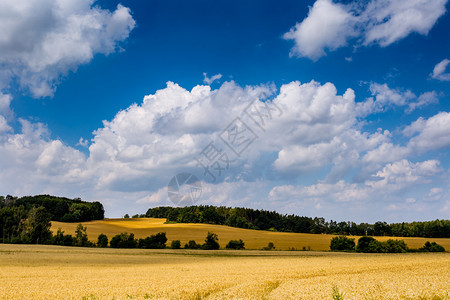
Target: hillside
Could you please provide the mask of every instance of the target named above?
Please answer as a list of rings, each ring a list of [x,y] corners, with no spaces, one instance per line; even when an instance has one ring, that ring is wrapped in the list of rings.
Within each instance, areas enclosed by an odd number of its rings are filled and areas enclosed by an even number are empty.
[[[160,232],[166,232],[169,245],[172,240],[180,240],[183,245],[190,240],[194,240],[197,242],[203,242],[208,230],[218,234],[221,247],[224,247],[229,240],[234,239],[242,239],[245,243],[246,249],[261,249],[266,246],[269,242],[273,242],[278,250],[288,250],[292,248],[299,250],[310,247],[311,250],[329,250],[330,239],[335,235],[298,233],[276,232],[256,230],[244,229],[219,225],[192,223],[187,223],[165,224],[166,219],[158,218],[134,218],[130,219],[109,219],[85,222],[81,223],[87,227],[87,233],[91,241],[96,241],[97,237],[100,233],[106,234],[110,240],[115,235],[123,232],[134,233],[137,238],[142,238]],[[376,237],[379,241],[384,241],[388,239],[401,239],[405,241],[410,248],[419,248],[423,246],[426,241],[435,241],[445,247],[448,251],[450,248],[450,239],[446,238],[440,239],[404,237],[405,238],[391,237]],[[51,230],[55,233],[59,227],[67,234],[74,234],[77,223],[66,223],[53,221]],[[360,237],[355,236],[355,241]]]

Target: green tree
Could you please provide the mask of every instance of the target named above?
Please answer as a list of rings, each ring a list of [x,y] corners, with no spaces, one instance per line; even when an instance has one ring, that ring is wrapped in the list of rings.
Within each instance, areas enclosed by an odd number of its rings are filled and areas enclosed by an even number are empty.
[[[366,236],[362,236],[364,237],[359,238],[358,243],[356,249],[357,252],[361,252],[365,253],[368,252],[370,242],[377,241],[372,237]]]
[[[345,236],[337,236],[339,237],[334,237],[331,239],[330,246],[331,251],[351,251],[355,250],[355,244],[354,239],[350,238],[348,238]]]
[[[218,242],[218,238],[217,234],[210,232],[208,232],[205,242],[202,247],[203,249],[208,250],[217,250],[221,247],[220,246]]]
[[[73,239],[72,235],[65,235],[61,228],[60,227],[57,231],[57,234],[53,236],[53,243],[54,245],[67,246],[73,246]]]
[[[241,238],[240,240],[230,240],[226,246],[226,249],[231,249],[238,250],[245,249],[245,243],[244,243]]]
[[[396,240],[390,239],[383,243],[383,245],[386,253],[406,253],[408,250],[408,248],[406,244],[403,240]]]
[[[108,239],[106,235],[102,233],[100,234],[99,235],[97,241],[97,246],[100,247],[104,248],[108,246]]]
[[[155,235],[151,235],[151,236],[144,239],[139,239],[138,246],[138,248],[153,249],[163,249],[167,246],[165,244],[167,241],[166,232],[161,232],[163,233],[158,233]]]
[[[125,214],[123,218],[127,219],[131,217],[127,214]]]
[[[24,224],[24,229],[22,233],[22,240],[26,243],[30,243],[43,244],[51,242],[52,234],[50,230],[51,226],[51,216],[44,207],[33,207],[29,212],[26,220]]]
[[[0,236],[2,243],[10,243],[13,239],[17,239],[20,235],[22,228],[22,220],[26,218],[27,214],[23,205],[18,207],[4,207],[0,209],[0,230],[1,228]]]
[[[198,244],[194,241],[196,240],[190,240],[189,242],[185,244],[184,248],[187,249],[198,249],[202,246]]]
[[[129,234],[125,232],[117,235],[112,238],[110,242],[110,247],[115,248],[136,248],[137,246],[137,242],[135,238],[134,239],[134,234],[132,233]]]
[[[172,240],[171,244],[171,248],[174,249],[179,249],[181,248],[181,244],[180,240]]]
[[[445,248],[442,246],[434,242],[432,244],[431,242],[430,252],[445,252]]]
[[[386,252],[385,244],[375,239],[370,242],[369,243],[367,247],[365,252],[370,253],[382,253]]]
[[[74,246],[85,247],[92,246],[92,243],[89,242],[87,233],[86,232],[87,228],[88,227],[84,226],[80,223],[77,227],[75,233],[75,237]]]
[[[427,241],[424,246],[425,247],[420,248],[419,250],[427,252],[445,252],[445,248],[444,247],[440,245],[435,242],[429,243],[431,242]]]

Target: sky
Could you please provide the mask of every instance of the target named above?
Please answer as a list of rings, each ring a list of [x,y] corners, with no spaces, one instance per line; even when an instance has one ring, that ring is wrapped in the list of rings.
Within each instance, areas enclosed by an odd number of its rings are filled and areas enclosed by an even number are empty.
[[[0,0],[0,194],[18,196],[48,194],[103,202],[107,218],[146,212],[149,207],[174,205],[167,186],[179,174],[191,174],[200,182],[201,189],[195,191],[195,204],[247,207],[277,211],[281,213],[357,222],[430,220],[450,217],[450,21],[448,0],[297,1],[198,1],[128,0],[120,1],[64,0]],[[183,185],[181,193],[191,194],[190,185]]]

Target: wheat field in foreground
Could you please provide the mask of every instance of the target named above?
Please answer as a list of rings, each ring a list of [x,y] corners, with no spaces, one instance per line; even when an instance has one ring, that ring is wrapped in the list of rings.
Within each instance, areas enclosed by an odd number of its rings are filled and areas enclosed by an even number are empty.
[[[344,297],[335,299],[450,299],[450,253],[375,254],[284,251],[235,251],[175,250],[107,249],[30,245],[12,245],[0,244],[0,298],[5,299],[332,299],[332,290]]]
[[[100,233],[106,234],[110,240],[113,236],[122,232],[134,233],[137,238],[142,238],[160,232],[166,232],[168,240],[167,245],[170,245],[171,240],[180,240],[183,245],[190,240],[194,240],[199,243],[203,243],[208,230],[218,234],[220,244],[223,249],[230,239],[242,239],[245,243],[246,249],[261,249],[266,246],[269,242],[273,242],[276,248],[280,250],[288,250],[293,248],[299,250],[304,248],[314,250],[329,250],[330,241],[333,235],[296,233],[261,231],[244,229],[218,225],[182,223],[176,224],[164,224],[165,219],[149,218],[137,218],[135,219],[108,219],[96,221],[83,222],[83,225],[87,226],[87,233],[91,241],[95,242]],[[376,237],[379,241],[384,241],[388,239],[401,239],[405,241],[410,248],[418,248],[422,247],[426,241],[435,241],[450,252],[450,239],[415,238],[399,237]],[[77,223],[70,223],[52,222],[52,230],[55,234],[59,227],[67,234],[74,234]],[[356,242],[359,237],[354,237]]]

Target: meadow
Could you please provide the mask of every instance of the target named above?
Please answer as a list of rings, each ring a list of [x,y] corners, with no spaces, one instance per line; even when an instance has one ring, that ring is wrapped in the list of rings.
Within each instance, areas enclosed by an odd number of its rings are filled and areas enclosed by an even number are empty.
[[[66,247],[57,246],[0,244],[0,298],[5,299],[434,299],[450,299],[450,253],[369,254],[304,251],[245,251],[219,250],[215,251],[199,250],[156,250]]]
[[[134,233],[136,238],[142,238],[160,232],[166,232],[168,240],[168,246],[172,240],[180,240],[182,245],[186,243],[190,240],[194,240],[199,243],[203,243],[208,231],[212,231],[218,235],[221,247],[225,247],[226,243],[232,239],[236,240],[241,239],[245,242],[246,249],[261,249],[266,246],[269,242],[273,242],[277,250],[287,250],[294,249],[299,250],[306,249],[323,251],[324,250],[329,250],[330,240],[334,235],[278,232],[251,230],[218,225],[204,224],[181,223],[175,224],[164,224],[166,219],[150,218],[132,218],[130,219],[108,219],[95,221],[83,222],[82,224],[87,226],[87,234],[91,241],[95,242],[100,233],[106,234],[110,240],[113,236],[122,232]],[[436,242],[444,247],[448,252],[450,249],[450,239],[446,239],[395,237],[375,237],[382,242],[388,239],[401,239],[405,241],[408,247],[417,249],[423,246],[426,241]],[[51,230],[55,233],[60,228],[65,231],[65,234],[74,234],[76,227],[78,223],[65,223],[53,221]],[[355,236],[355,243],[359,237]]]

